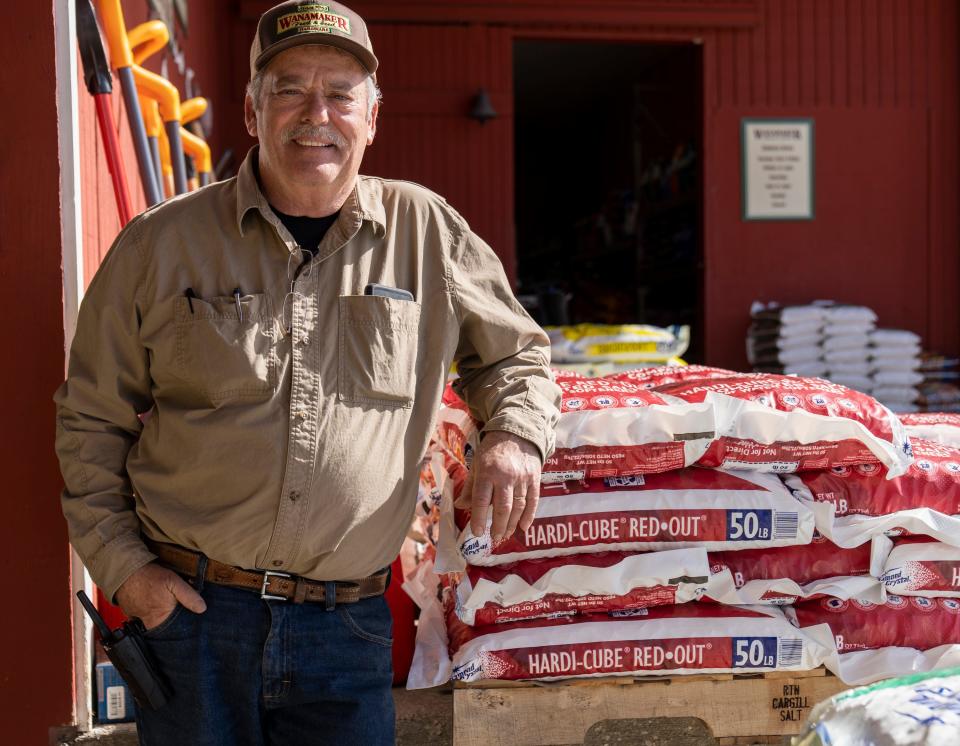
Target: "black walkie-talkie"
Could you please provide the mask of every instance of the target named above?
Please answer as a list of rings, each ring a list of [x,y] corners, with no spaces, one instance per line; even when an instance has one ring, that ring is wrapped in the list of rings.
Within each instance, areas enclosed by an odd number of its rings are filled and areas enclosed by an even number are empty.
[[[108,657],[122,678],[129,687],[134,698],[139,706],[146,709],[158,709],[164,706],[171,695],[169,688],[158,673],[141,638],[143,626],[138,618],[125,622],[116,630],[111,630],[83,590],[77,592],[77,597],[99,631],[102,645]]]

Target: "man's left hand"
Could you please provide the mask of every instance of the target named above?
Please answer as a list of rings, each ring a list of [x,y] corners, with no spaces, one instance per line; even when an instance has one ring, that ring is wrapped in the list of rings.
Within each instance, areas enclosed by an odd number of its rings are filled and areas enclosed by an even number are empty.
[[[519,525],[521,530],[528,529],[534,518],[539,497],[541,466],[540,452],[532,443],[511,433],[500,431],[493,431],[486,434],[482,440],[474,459],[470,477],[461,499],[470,500],[471,516],[471,528],[474,536],[482,536],[485,530],[488,513],[492,505],[493,513],[491,536],[495,544],[511,536]]]

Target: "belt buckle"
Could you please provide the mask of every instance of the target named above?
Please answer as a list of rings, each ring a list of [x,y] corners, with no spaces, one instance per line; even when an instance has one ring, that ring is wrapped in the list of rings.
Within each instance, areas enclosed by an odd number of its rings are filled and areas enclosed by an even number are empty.
[[[267,593],[267,586],[271,576],[292,579],[292,575],[288,573],[267,570],[263,572],[263,580],[261,588],[260,598],[263,600],[276,600],[287,601],[288,599],[284,596],[273,595]]]

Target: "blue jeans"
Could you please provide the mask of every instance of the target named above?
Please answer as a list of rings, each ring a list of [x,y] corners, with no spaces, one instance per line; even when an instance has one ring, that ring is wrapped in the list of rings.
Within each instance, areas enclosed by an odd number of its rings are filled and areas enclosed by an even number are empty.
[[[158,711],[137,710],[137,725],[141,746],[297,746],[309,744],[393,744],[395,720],[392,692],[392,617],[383,596],[340,605],[262,600],[253,592],[206,583],[198,589],[208,605],[205,613],[198,615],[178,606],[168,619],[144,635],[159,669],[171,686],[173,698]]]

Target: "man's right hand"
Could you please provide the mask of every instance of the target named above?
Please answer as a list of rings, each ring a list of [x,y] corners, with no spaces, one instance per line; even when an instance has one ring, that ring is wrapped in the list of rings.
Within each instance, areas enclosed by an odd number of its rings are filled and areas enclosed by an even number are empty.
[[[152,561],[134,572],[120,587],[116,593],[116,599],[124,613],[131,617],[139,617],[147,631],[160,625],[175,609],[178,602],[187,609],[195,613],[203,613],[206,609],[205,601],[180,575]]]

